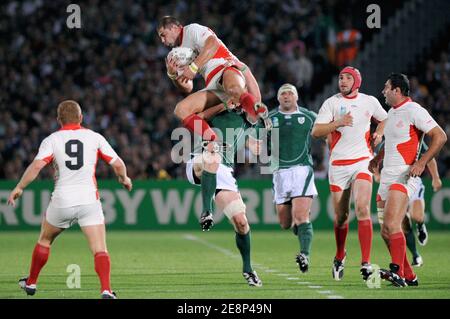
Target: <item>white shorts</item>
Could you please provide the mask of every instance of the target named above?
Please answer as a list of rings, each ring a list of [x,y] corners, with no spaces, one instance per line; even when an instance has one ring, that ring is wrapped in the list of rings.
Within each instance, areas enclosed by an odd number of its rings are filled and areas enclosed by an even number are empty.
[[[223,86],[220,82],[221,82],[224,71],[229,68],[233,69],[234,71],[238,73],[244,78],[244,76],[241,71],[233,67],[231,67],[232,63],[227,63],[224,68],[215,74],[211,79],[207,86],[203,89],[200,91],[209,91],[213,93],[219,98],[221,102],[226,103],[229,99],[230,98],[225,92],[225,90]]]
[[[219,167],[216,173],[216,177],[217,181],[216,189],[220,190],[221,189],[239,192],[236,180],[233,175],[233,169],[223,164],[219,164]],[[190,183],[194,185],[200,186],[201,184],[199,179],[194,177],[194,163],[192,158],[186,164],[186,175]]]
[[[61,228],[68,228],[78,221],[80,227],[95,225],[104,224],[104,216],[101,204],[99,200],[91,204],[68,207],[62,208],[54,207],[51,201],[48,207],[46,212],[45,217],[48,223],[56,227]]]
[[[314,173],[312,168],[308,166],[294,166],[286,169],[279,169],[273,173],[273,188],[274,202],[276,205],[285,203],[296,197],[314,196],[318,195],[314,181]]]
[[[402,166],[384,167],[381,171],[380,183],[377,195],[377,201],[381,200],[386,201],[389,190],[398,190],[403,192],[411,199],[415,192],[419,190],[421,179],[420,181],[420,177],[409,177],[409,173],[410,167],[409,165],[400,165]]]
[[[329,183],[331,192],[337,192],[345,190],[351,187],[351,183],[357,179],[361,179],[366,180],[372,183],[372,173],[369,171],[368,166],[371,159],[367,159],[348,165],[329,165]]]
[[[413,194],[410,198],[410,202],[419,201],[424,200],[424,197],[425,187],[423,183],[421,178],[419,178],[419,180],[416,191]]]

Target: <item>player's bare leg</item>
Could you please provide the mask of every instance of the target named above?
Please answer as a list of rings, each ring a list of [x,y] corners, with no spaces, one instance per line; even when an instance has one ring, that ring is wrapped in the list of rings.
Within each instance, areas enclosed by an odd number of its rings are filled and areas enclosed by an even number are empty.
[[[257,98],[247,90],[246,85],[245,79],[242,75],[231,68],[229,68],[223,72],[223,86],[226,93],[230,98],[232,103],[237,105],[239,104],[246,113],[248,121],[255,125],[259,118],[263,119],[266,128],[271,129],[272,125],[271,121],[268,117],[268,108],[262,103]]]
[[[425,246],[428,240],[428,233],[425,224],[425,204],[424,200],[420,199],[421,200],[416,200],[414,201],[410,210],[411,219],[416,223],[417,227],[417,233],[418,241],[421,246]]]
[[[424,214],[425,204],[424,200],[415,200],[410,210],[411,219],[415,222],[418,223],[424,223]]]
[[[221,209],[234,225],[236,245],[241,255],[243,263],[243,275],[249,285],[258,287],[262,286],[262,282],[259,278],[257,274],[253,269],[251,263],[251,239],[250,228],[245,213],[245,205],[240,194],[236,192],[228,190],[221,190],[216,196],[216,206]]]
[[[377,206],[378,220],[381,228],[380,230],[380,234],[386,245],[389,250],[389,234],[387,229],[384,225],[384,215],[385,201],[379,200],[377,202]]]
[[[211,107],[221,103],[220,99],[212,92],[204,91],[198,91],[188,96],[177,104],[175,108],[174,113],[182,122],[184,126],[192,132],[201,136],[204,140],[211,141],[217,139],[216,135],[207,122],[198,115],[197,114]]]
[[[292,212],[294,224],[294,229],[297,230],[296,234],[298,238],[300,247],[300,253],[296,257],[296,261],[302,273],[307,272],[309,268],[311,248],[313,235],[313,229],[312,224],[310,221],[310,212],[312,205],[313,201],[313,197],[297,197],[292,199]]]
[[[358,223],[358,235],[361,251],[361,267],[360,272],[364,280],[367,280],[373,271],[370,261],[371,250],[373,235],[373,229],[370,210],[370,202],[372,191],[372,183],[366,179],[362,179],[358,178],[354,182],[353,189],[355,201],[355,210]]]
[[[350,207],[351,188],[345,190],[336,192],[332,192],[333,205],[335,212],[335,217],[334,226],[336,245],[337,248],[335,257],[333,262],[332,273],[334,280],[341,280],[344,274],[344,266],[346,254],[345,245],[346,239],[348,232],[348,219]]]
[[[408,202],[408,197],[405,191],[395,190],[390,190],[387,197],[384,212],[384,226],[389,235],[389,248],[391,256],[390,272],[389,275],[391,277],[386,279],[390,280],[396,286],[402,287],[407,285],[405,280],[412,282],[417,282],[416,276],[411,267],[406,257],[406,242],[402,227],[402,223],[406,213]],[[383,269],[381,272],[383,278]]]
[[[56,238],[64,229],[56,227],[48,223],[44,218],[41,224],[41,230],[37,244],[36,244],[32,255],[32,259],[29,276],[19,280],[19,284],[22,289],[24,289],[27,295],[34,295],[36,291],[36,285],[40,271],[45,265],[48,259],[50,251],[50,247]]]
[[[292,202],[288,202],[290,203],[280,204],[276,205],[276,209],[279,221],[279,223],[282,229],[286,230],[287,229],[293,228],[294,233],[298,232],[297,231],[294,227],[293,223],[292,208]]]
[[[115,293],[111,290],[110,279],[110,274],[111,264],[109,255],[107,250],[106,243],[106,232],[104,223],[103,224],[95,225],[81,227],[81,229],[87,238],[90,249],[94,257],[95,269],[100,281],[102,298],[105,299],[115,299]]]

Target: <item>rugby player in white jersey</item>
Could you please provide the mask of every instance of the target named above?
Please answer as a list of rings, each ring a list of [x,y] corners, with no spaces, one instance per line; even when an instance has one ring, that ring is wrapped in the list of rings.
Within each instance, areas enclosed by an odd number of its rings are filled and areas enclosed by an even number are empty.
[[[8,200],[8,204],[15,206],[17,199],[22,195],[23,191],[38,175],[42,168],[49,164],[53,165],[55,169],[55,185],[50,202],[42,220],[40,235],[33,252],[29,276],[19,280],[19,285],[29,295],[34,295],[39,274],[48,259],[51,245],[58,235],[77,221],[88,241],[90,249],[94,257],[95,270],[99,278],[101,286],[101,298],[106,299],[116,299],[115,293],[111,290],[110,279],[110,259],[106,245],[105,222],[96,182],[95,173],[96,165],[99,158],[111,165],[119,181],[129,192],[132,188],[132,183],[126,172],[126,166],[103,136],[91,130],[82,127],[82,112],[78,103],[72,100],[66,100],[59,104],[57,110],[57,119],[61,126],[60,130],[50,135],[42,141],[39,151],[34,160],[27,168],[18,184],[10,194]]]
[[[339,88],[340,92],[327,99],[323,104],[320,109],[311,134],[316,138],[324,138],[331,134],[330,145],[329,183],[333,202],[335,217],[334,229],[337,249],[332,268],[332,275],[335,280],[341,280],[344,274],[344,264],[346,256],[345,244],[348,230],[350,203],[352,192],[355,203],[356,217],[358,221],[358,235],[361,251],[361,275],[365,281],[373,271],[370,262],[370,257],[373,233],[370,209],[370,202],[372,190],[372,174],[368,169],[369,162],[373,157],[371,146],[370,126],[372,117],[379,123],[372,137],[374,145],[380,143],[383,135],[384,123],[387,115],[378,100],[374,97],[359,92],[362,80],[360,72],[355,68],[346,66],[339,74]]]
[[[219,149],[221,141],[217,141],[217,136],[206,120],[201,117],[200,113],[217,105],[224,104],[226,108],[233,108],[237,106],[245,112],[247,120],[252,124],[256,124],[261,117],[266,128],[271,129],[271,122],[268,116],[267,107],[261,103],[261,96],[258,84],[251,71],[231,53],[213,31],[206,27],[195,23],[184,26],[175,18],[170,16],[165,16],[159,21],[158,34],[164,46],[189,48],[195,51],[196,58],[189,66],[180,67],[176,58],[169,58],[166,62],[168,76],[179,90],[185,93],[191,93],[193,89],[193,80],[197,72],[201,74],[205,81],[206,85],[204,89],[191,94],[177,104],[174,112],[186,128],[202,137],[209,151]],[[207,231],[212,227],[213,223],[211,208],[207,203],[211,203],[210,197],[203,197],[203,209],[200,219],[202,229]],[[202,178],[202,188],[214,191],[216,183],[215,176],[205,174]]]
[[[241,107],[247,115],[247,119],[254,125],[261,118],[265,121],[266,127],[270,128],[270,121],[267,107],[262,103],[257,83],[248,67],[237,59],[210,28],[194,23],[183,26],[177,19],[171,16],[166,16],[160,19],[157,31],[162,43],[170,48],[183,47],[192,49],[196,55],[195,59],[188,65],[180,67],[175,59],[166,61],[168,75],[177,88],[186,93],[190,94],[176,105],[174,113],[190,131],[199,134],[205,141],[214,141],[217,137],[207,122],[197,114],[208,108],[222,103],[226,104],[230,103]],[[193,86],[193,80],[198,72],[205,81],[205,88],[192,94]]]
[[[370,162],[370,171],[375,171],[383,158],[383,167],[381,171],[380,184],[377,195],[377,203],[379,218],[382,225],[381,233],[388,246],[391,257],[390,270],[380,269],[380,274],[383,279],[391,281],[395,286],[401,287],[418,285],[417,277],[411,267],[406,256],[406,243],[405,236],[402,230],[402,222],[406,213],[409,200],[418,188],[420,183],[419,178],[426,166],[438,153],[447,140],[446,134],[425,109],[417,103],[413,102],[409,96],[409,80],[404,74],[394,73],[388,77],[382,92],[390,108],[385,127],[385,140],[384,151],[379,152],[377,156]],[[430,138],[428,150],[419,157],[419,146],[424,133]]]

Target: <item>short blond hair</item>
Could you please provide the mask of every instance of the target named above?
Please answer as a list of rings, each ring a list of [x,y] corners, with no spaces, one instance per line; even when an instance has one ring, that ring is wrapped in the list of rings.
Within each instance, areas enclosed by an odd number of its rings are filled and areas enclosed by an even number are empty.
[[[277,99],[279,100],[282,93],[287,92],[292,92],[298,99],[298,93],[296,87],[293,85],[288,83],[284,83],[279,89],[277,95]]]
[[[81,108],[79,104],[75,101],[71,100],[67,100],[62,102],[58,105],[57,112],[57,119],[62,125],[69,124],[80,124],[81,122],[82,117]]]

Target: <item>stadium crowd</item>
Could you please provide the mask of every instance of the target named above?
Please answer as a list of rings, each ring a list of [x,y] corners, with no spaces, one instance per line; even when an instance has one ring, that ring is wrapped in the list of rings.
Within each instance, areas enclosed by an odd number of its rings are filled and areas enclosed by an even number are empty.
[[[181,97],[167,78],[164,61],[168,51],[159,42],[155,29],[159,17],[170,13],[186,23],[198,22],[212,28],[236,56],[251,67],[259,83],[264,102],[271,108],[276,107],[276,91],[281,84],[288,82],[296,84],[301,96],[301,104],[308,103],[321,88],[320,82],[326,74],[337,74],[338,69],[333,58],[337,33],[349,23],[344,19],[346,6],[336,6],[338,0],[320,1],[292,0],[279,4],[276,0],[243,2],[219,0],[215,1],[132,1],[96,0],[80,1],[82,24],[81,29],[67,29],[66,24],[66,5],[61,1],[26,0],[22,1],[3,1],[0,5],[0,42],[0,179],[17,179],[34,157],[41,140],[59,127],[56,121],[56,107],[60,101],[70,98],[80,102],[84,115],[84,126],[103,134],[126,162],[132,179],[159,179],[180,178],[184,176],[183,166],[172,163],[170,151],[175,142],[171,140],[171,132],[180,125],[173,115],[174,106]],[[441,126],[450,133],[450,68],[449,52],[443,52],[438,61],[429,60],[426,74],[411,79],[413,99],[429,107]],[[324,175],[324,162],[328,159],[321,143],[313,152],[319,176]],[[441,153],[439,160],[441,170],[450,176],[446,169],[450,164],[450,150],[447,146]],[[104,164],[99,164],[96,173],[98,178],[113,177]],[[245,167],[250,165],[240,165],[238,176],[250,176]],[[51,178],[53,171],[46,168],[40,178]]]

